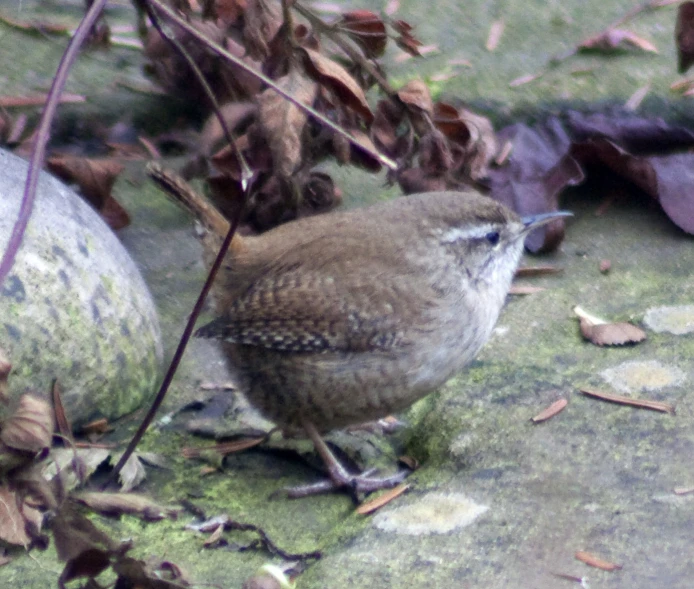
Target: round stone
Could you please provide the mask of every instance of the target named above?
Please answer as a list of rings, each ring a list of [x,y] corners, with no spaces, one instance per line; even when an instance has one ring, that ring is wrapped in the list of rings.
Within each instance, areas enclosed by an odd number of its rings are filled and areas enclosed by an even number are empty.
[[[0,289],[0,347],[4,348],[13,366],[8,382],[11,395],[17,396],[29,389],[46,396],[54,379],[58,380],[66,412],[74,428],[100,416],[112,420],[137,408],[151,395],[158,380],[162,358],[162,342],[155,305],[137,267],[117,238],[95,211],[67,186],[45,172],[41,174],[32,214],[13,266]],[[0,250],[4,253],[18,215],[28,168],[26,161],[0,149]]]

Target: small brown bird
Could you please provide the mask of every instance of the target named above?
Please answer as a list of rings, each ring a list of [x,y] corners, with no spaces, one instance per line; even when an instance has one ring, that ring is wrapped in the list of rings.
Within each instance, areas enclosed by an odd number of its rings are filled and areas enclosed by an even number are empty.
[[[367,492],[399,482],[404,476],[381,478],[349,474],[331,453],[319,434],[348,425],[373,420],[404,409],[440,386],[472,360],[489,337],[503,305],[522,252],[525,236],[533,229],[569,213],[553,213],[522,219],[500,204],[475,192],[435,192],[408,196],[360,209],[332,213],[290,222],[255,237],[234,236],[214,288],[218,318],[198,330],[196,335],[223,340],[230,365],[249,400],[263,415],[284,428],[305,430],[327,466],[333,486]],[[206,262],[212,260],[230,224],[209,202],[156,168],[149,173],[203,223]]]

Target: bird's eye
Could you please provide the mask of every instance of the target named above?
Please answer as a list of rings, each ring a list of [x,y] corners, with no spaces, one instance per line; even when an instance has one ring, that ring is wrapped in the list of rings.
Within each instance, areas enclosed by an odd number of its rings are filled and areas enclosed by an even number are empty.
[[[500,236],[499,232],[495,231],[494,231],[487,233],[485,237],[488,242],[493,246],[496,246],[499,242]]]

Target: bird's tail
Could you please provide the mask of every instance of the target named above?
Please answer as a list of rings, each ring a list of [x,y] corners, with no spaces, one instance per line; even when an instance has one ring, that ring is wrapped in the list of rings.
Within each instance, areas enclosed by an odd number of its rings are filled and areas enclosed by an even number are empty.
[[[145,169],[147,173],[157,186],[170,198],[181,205],[199,220],[206,230],[222,238],[226,235],[229,229],[229,223],[217,208],[176,173],[165,168],[156,162],[150,162]],[[235,236],[234,241],[241,237]]]

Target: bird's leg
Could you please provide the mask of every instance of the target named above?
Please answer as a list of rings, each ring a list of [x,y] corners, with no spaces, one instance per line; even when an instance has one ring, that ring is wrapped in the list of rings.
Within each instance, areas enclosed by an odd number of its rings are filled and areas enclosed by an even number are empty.
[[[374,471],[370,470],[358,475],[350,474],[334,455],[329,448],[313,424],[307,420],[303,420],[303,426],[306,432],[327,468],[330,479],[319,483],[291,488],[287,490],[288,496],[292,498],[304,497],[310,495],[328,492],[343,488],[350,490],[352,495],[356,500],[359,493],[367,493],[380,489],[393,487],[401,482],[407,475],[408,471],[401,471],[388,477],[371,477]]]

